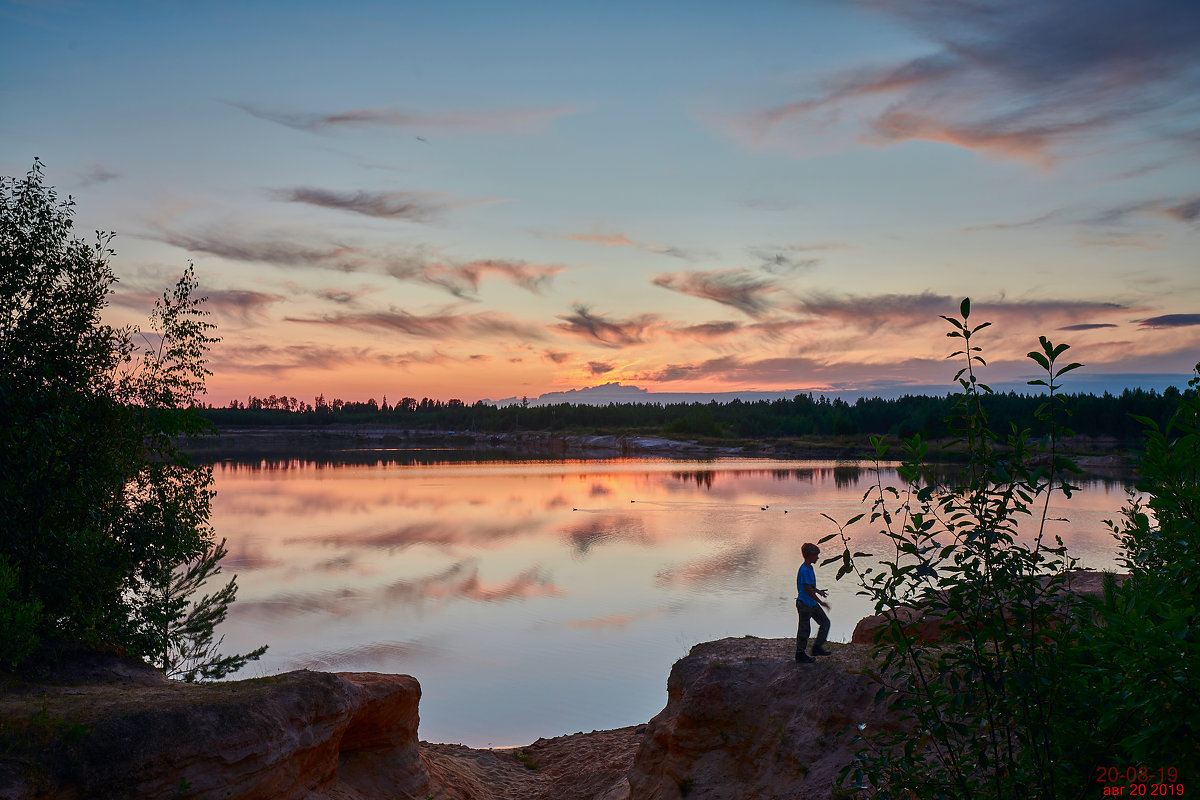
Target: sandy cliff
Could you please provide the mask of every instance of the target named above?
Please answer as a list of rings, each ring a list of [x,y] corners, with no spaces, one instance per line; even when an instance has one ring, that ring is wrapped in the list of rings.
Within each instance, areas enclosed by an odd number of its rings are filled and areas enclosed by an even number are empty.
[[[33,684],[7,680],[0,701],[0,798],[19,800],[62,798],[279,798],[283,800],[649,800],[672,798],[827,798],[837,772],[850,760],[850,738],[857,724],[888,724],[872,701],[874,689],[861,671],[869,662],[868,646],[830,644],[834,654],[808,666],[794,663],[792,639],[765,640],[747,637],[697,645],[670,673],[668,705],[648,725],[541,740],[515,752],[419,742],[417,734],[419,687],[415,678],[395,675],[298,672],[267,678],[198,686],[167,681],[153,671],[111,658],[100,664],[73,665],[66,677],[50,675]]]
[[[794,639],[727,639],[698,645],[673,667],[668,684],[668,701],[664,710],[651,721],[630,773],[631,798],[635,800],[664,800],[686,796],[691,800],[714,800],[733,797],[798,800],[829,798],[839,771],[853,759],[851,741],[860,724],[875,729],[895,723],[873,699],[878,686],[861,671],[870,666],[870,647],[829,643],[832,655],[804,665],[794,663]]]
[[[40,798],[187,798],[191,799],[368,800],[372,798],[427,798],[429,786],[417,745],[419,686],[414,678],[398,675],[298,672],[261,679],[198,686],[171,681],[113,659],[111,670],[100,668],[88,683],[50,678],[35,685],[8,681],[0,698],[0,799]]]

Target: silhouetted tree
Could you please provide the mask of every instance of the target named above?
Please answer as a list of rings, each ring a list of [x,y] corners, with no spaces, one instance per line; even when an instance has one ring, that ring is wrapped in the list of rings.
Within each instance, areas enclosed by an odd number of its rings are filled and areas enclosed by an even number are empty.
[[[212,470],[193,466],[174,444],[175,437],[202,433],[206,423],[191,409],[206,377],[205,354],[212,339],[191,268],[154,306],[148,331],[108,326],[100,317],[116,280],[109,265],[111,234],[99,234],[91,245],[73,235],[73,200],[60,201],[52,188],[44,186],[41,163],[37,161],[25,178],[0,178],[0,439],[0,601],[19,613],[0,613],[0,657],[12,665],[24,660],[41,639],[58,638],[115,645],[162,666],[219,620],[235,592],[233,580],[219,596],[220,614],[194,617],[189,596],[217,570],[220,548],[209,525]],[[224,658],[221,674],[262,653]],[[178,582],[184,573],[198,579],[185,591]]]

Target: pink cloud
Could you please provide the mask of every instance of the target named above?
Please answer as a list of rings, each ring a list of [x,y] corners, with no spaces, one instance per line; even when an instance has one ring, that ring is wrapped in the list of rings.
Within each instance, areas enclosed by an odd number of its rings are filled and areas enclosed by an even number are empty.
[[[890,65],[853,67],[810,80],[800,98],[757,111],[721,116],[715,121],[748,147],[806,154],[841,149],[854,142],[876,146],[915,140],[947,144],[998,157],[1048,167],[1082,143],[1110,137],[1175,146],[1196,126],[1195,108],[1180,106],[1179,99],[1194,94],[1194,76],[1200,60],[1194,36],[1200,13],[1195,5],[1147,0],[1115,0],[1090,6],[1085,20],[1072,0],[1047,0],[1034,4],[980,4],[948,0],[860,0],[861,5],[902,20],[930,42],[930,53]]]

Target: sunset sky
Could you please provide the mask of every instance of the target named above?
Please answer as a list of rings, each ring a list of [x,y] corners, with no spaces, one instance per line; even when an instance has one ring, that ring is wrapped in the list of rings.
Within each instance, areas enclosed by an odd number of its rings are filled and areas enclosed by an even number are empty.
[[[878,390],[949,385],[944,315],[972,297],[993,382],[1033,377],[1024,356],[1044,333],[1087,365],[1074,387],[1161,386],[1165,376],[1186,376],[1200,357],[1200,6],[1196,0],[749,0],[745,2],[144,2],[0,1],[0,169],[21,176],[40,157],[49,183],[77,198],[79,231],[115,230],[113,322],[144,320],[153,299],[193,261],[222,340],[211,352],[210,402],[255,395],[500,399],[619,382],[658,392],[765,390]]]

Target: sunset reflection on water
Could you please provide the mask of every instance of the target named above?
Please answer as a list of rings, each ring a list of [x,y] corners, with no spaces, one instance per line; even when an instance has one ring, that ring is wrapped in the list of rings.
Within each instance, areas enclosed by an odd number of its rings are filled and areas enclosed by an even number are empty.
[[[861,495],[876,478],[873,469],[851,464],[730,459],[701,462],[654,460],[467,462],[382,452],[345,462],[297,459],[215,464],[214,528],[229,541],[224,571],[239,575],[240,594],[223,629],[227,651],[269,644],[267,656],[244,671],[246,677],[295,669],[398,672],[415,675],[423,685],[420,737],[479,746],[524,744],[543,736],[643,723],[663,707],[669,667],[695,643],[727,636],[791,637],[795,632],[794,592],[800,545],[836,531],[822,513],[843,521],[862,510]],[[1116,548],[1101,520],[1114,517],[1125,496],[1120,481],[1089,481],[1071,501],[1052,504],[1049,531],[1060,534],[1085,566],[1112,567]],[[831,640],[847,641],[855,623],[872,610],[851,583],[833,581],[833,566],[817,570],[833,606]],[[857,547],[872,551],[873,538],[862,523],[852,529]],[[884,483],[896,483],[895,472],[884,470]]]

